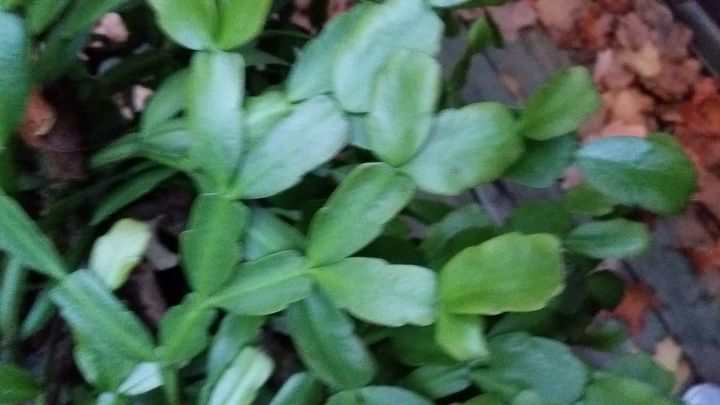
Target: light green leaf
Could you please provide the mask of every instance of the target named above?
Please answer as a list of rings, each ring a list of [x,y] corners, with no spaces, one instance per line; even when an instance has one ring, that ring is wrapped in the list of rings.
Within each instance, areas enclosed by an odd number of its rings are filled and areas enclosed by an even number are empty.
[[[244,243],[245,253],[245,258],[251,261],[259,259],[268,255],[286,250],[293,250],[302,251],[305,247],[305,237],[299,230],[279,218],[268,210],[257,208],[252,208],[251,213],[250,223]]]
[[[209,342],[209,329],[216,318],[217,312],[208,305],[206,297],[196,294],[191,294],[186,296],[182,303],[168,310],[159,324],[159,336],[160,346],[157,351],[164,365],[175,365],[180,364],[193,358],[205,349]]]
[[[157,169],[149,170],[136,176],[127,182],[114,188],[112,192],[100,202],[92,217],[91,224],[96,225],[100,223],[118,211],[151,191],[161,183],[174,175],[177,171],[167,168],[159,168]]]
[[[43,389],[31,374],[27,371],[13,364],[0,364],[0,402],[9,404],[16,403],[22,403],[31,400],[43,393]]]
[[[26,12],[26,16],[27,26],[31,34],[36,35],[40,34],[48,28],[67,7],[70,3],[70,0],[33,0],[27,5]]]
[[[176,42],[187,48],[198,50],[206,50],[215,47],[213,38],[217,21],[217,8],[215,0],[199,0],[189,1],[167,0],[147,0],[155,11],[158,23],[165,33]]]
[[[136,316],[127,310],[123,305],[103,284],[93,273],[85,270],[79,270],[64,278],[51,294],[51,298],[60,309],[62,317],[76,330],[88,339],[88,343],[93,347],[109,350],[140,362],[153,360],[155,356],[153,352],[153,341],[149,333]]]
[[[267,381],[271,374],[274,366],[272,360],[265,354],[257,349],[251,347],[247,347],[241,351],[230,367],[224,372],[211,394],[208,405],[225,405],[229,404],[238,405],[248,405],[252,403],[263,384]]]
[[[152,237],[149,227],[144,223],[130,219],[124,219],[115,223],[108,233],[97,239],[92,249],[89,262],[89,267],[104,283],[110,290],[115,290],[124,284],[133,269],[140,263]]]
[[[571,251],[595,258],[622,258],[640,254],[648,248],[650,243],[650,235],[647,226],[643,224],[623,219],[615,219],[603,221],[591,222],[582,224],[569,233],[564,241],[565,246]]]
[[[210,294],[224,286],[240,256],[241,249],[240,242],[249,220],[249,209],[238,202],[223,197],[216,194],[204,194],[197,197],[193,205],[187,229],[181,236],[180,243],[180,249],[185,272],[190,283],[195,291]]]
[[[326,405],[397,405],[401,404],[406,405],[432,405],[431,401],[413,392],[398,387],[388,386],[371,386],[360,389],[340,392],[327,399]]]
[[[564,288],[564,271],[561,254],[560,242],[556,237],[547,234],[523,235],[516,233],[510,233],[492,239],[477,246],[465,249],[446,264],[440,273],[440,295],[443,306],[449,313],[495,315],[504,312],[527,312],[543,308],[551,298],[559,294]]]
[[[0,192],[0,232],[0,249],[21,262],[26,266],[53,278],[62,278],[66,273],[65,266],[50,240],[45,237],[34,222],[28,216],[16,201]]]
[[[233,193],[244,199],[254,199],[272,196],[298,183],[304,175],[332,158],[345,146],[348,129],[348,124],[334,101],[327,96],[319,96],[299,104],[291,114],[272,129],[246,156]]]
[[[183,69],[169,77],[159,86],[150,99],[143,111],[140,124],[141,132],[146,133],[156,130],[160,125],[177,116],[184,108],[186,104],[186,96],[188,89],[188,69]]]
[[[424,53],[407,50],[399,50],[390,54],[388,60],[378,72],[367,118],[367,133],[371,149],[382,160],[394,166],[402,165],[412,157],[424,143],[429,135],[440,92],[442,78],[441,67],[434,58]]]
[[[344,109],[350,112],[369,112],[373,89],[372,84],[379,70],[393,51],[399,49],[408,49],[434,55],[439,51],[443,28],[442,20],[421,0],[391,0],[381,4],[362,14],[347,37],[347,42],[343,43],[337,54],[332,75],[334,92]]]
[[[264,322],[264,318],[260,317],[252,317],[240,316],[229,314],[224,317],[213,339],[212,345],[207,356],[207,367],[208,381],[220,376],[219,375],[225,369],[240,352],[243,347],[255,343],[259,335],[261,326]]]
[[[414,370],[402,380],[400,385],[420,394],[435,399],[446,397],[464,390],[470,386],[471,382],[469,378],[470,369],[468,365],[462,364],[447,365],[427,364]]]
[[[451,314],[441,310],[439,314],[437,323],[435,328],[435,340],[443,349],[455,359],[461,361],[484,359],[488,357],[489,353],[483,330],[483,326],[480,318],[475,315],[465,315]]]
[[[613,200],[630,205],[636,204],[651,211],[662,214],[669,214],[677,212],[683,208],[696,188],[696,183],[693,165],[677,142],[665,135],[654,135],[647,139],[632,137],[612,137],[588,144],[577,152],[577,164],[587,183]]]
[[[296,373],[288,379],[273,398],[269,405],[316,405],[321,403],[323,396],[323,390],[322,385],[318,379],[308,372]]]
[[[234,314],[259,316],[272,314],[283,310],[292,303],[303,299],[310,295],[312,287],[312,280],[304,270],[305,260],[298,252],[286,251],[271,255],[253,262],[242,264],[232,279],[225,283],[224,287],[209,299],[209,304],[220,307]]]
[[[72,333],[74,346],[73,355],[74,361],[81,374],[86,381],[99,389],[109,391],[115,391],[137,367],[143,361],[130,358],[110,347],[96,346],[92,340],[77,330],[73,330]]]
[[[277,91],[267,91],[255,97],[250,97],[245,100],[244,130],[244,136],[248,151],[256,148],[258,144],[262,142],[272,129],[293,112],[293,105],[288,99],[284,93]]]
[[[224,188],[229,186],[231,180],[235,177],[242,153],[242,120],[241,111],[244,94],[244,62],[241,55],[221,52],[196,52],[192,58],[188,85],[189,95],[187,111],[192,138],[191,149],[191,158],[197,167],[202,167],[216,183],[217,187]]]
[[[158,363],[145,362],[138,365],[118,388],[117,391],[120,394],[131,396],[139,395],[150,391],[163,385],[162,370],[161,365]]]
[[[358,251],[382,233],[385,224],[397,215],[413,196],[414,186],[409,179],[391,167],[383,163],[367,163],[358,166],[348,175],[330,197],[324,207],[317,212],[309,227],[309,240],[307,253],[309,261],[315,265],[329,264],[340,260]]]
[[[581,185],[568,189],[563,197],[563,204],[566,209],[573,213],[583,214],[595,216],[600,216],[608,214],[612,212],[615,204],[605,196],[587,184],[581,184]]]
[[[601,107],[601,98],[594,84],[591,73],[584,67],[572,67],[555,75],[542,87],[531,96],[525,106],[520,122],[520,131],[522,135],[530,139],[541,141],[568,134],[579,128],[582,123]]]
[[[520,184],[537,188],[546,188],[552,186],[563,174],[565,170],[570,164],[572,160],[574,152],[578,146],[574,136],[569,135],[555,138],[545,141],[535,141],[529,140],[525,142],[526,151],[508,171],[505,176]]]
[[[29,65],[27,53],[27,40],[22,19],[7,11],[0,10],[0,107],[0,150],[16,128],[24,114],[26,102],[30,89],[31,82]]]
[[[317,37],[308,42],[291,69],[288,79],[287,87],[288,95],[291,101],[296,102],[332,91],[332,78],[334,62],[338,53],[351,39],[350,34],[361,21],[377,7],[375,3],[361,2],[346,12],[341,14],[329,21]]]
[[[342,313],[337,310],[325,297],[317,293],[300,302],[292,305],[286,310],[286,318],[288,329],[299,356],[307,367],[324,382],[335,388],[345,389],[362,387],[370,382],[375,374],[375,363],[370,353],[363,343],[355,334],[352,322]]]
[[[217,3],[219,21],[217,25],[217,31],[214,43],[220,48],[228,50],[241,46],[255,38],[261,31],[265,23],[266,18],[272,5],[272,0],[218,0]]]
[[[523,151],[523,143],[516,131],[516,123],[510,111],[505,107],[496,103],[478,103],[463,108],[442,111],[435,120],[431,132],[430,138],[418,154],[401,169],[411,176],[420,188],[429,192],[446,195],[456,195],[469,188],[497,179],[513,164]]]
[[[435,273],[422,267],[407,265],[391,265],[383,260],[367,258],[349,258],[339,262],[312,270],[319,287],[337,308],[345,309],[356,317],[375,324],[395,327],[409,324],[424,326],[432,324],[435,317],[436,295],[436,280]]]
[[[661,394],[653,387],[643,382],[607,373],[597,372],[593,377],[592,381],[588,386],[584,405],[591,405],[621,404],[623,403],[637,405],[672,405],[678,403],[665,397]]]
[[[530,336],[522,332],[498,336],[490,340],[490,349],[493,354],[490,364],[473,372],[474,378],[484,390],[501,394],[508,399],[529,388],[550,400],[566,404],[573,403],[581,397],[587,378],[586,367],[572,353],[569,348],[561,343],[548,339]],[[605,404],[617,403],[612,401]]]

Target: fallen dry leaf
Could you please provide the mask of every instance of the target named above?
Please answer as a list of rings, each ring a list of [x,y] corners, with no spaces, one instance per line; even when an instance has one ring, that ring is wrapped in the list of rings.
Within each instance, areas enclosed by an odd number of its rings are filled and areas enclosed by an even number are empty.
[[[507,42],[512,42],[518,39],[520,31],[537,23],[537,15],[532,5],[529,0],[519,0],[519,1],[507,3],[501,6],[489,7],[488,10],[494,21],[496,23],[503,38]]]
[[[650,43],[646,43],[638,50],[625,50],[621,51],[620,56],[621,62],[631,70],[636,73],[641,77],[654,77],[658,75],[662,68],[660,57],[660,53],[657,47]]]
[[[560,40],[564,35],[573,29],[579,17],[579,13],[588,2],[587,0],[536,0],[535,5],[538,17],[541,22],[550,32],[553,37]]]
[[[636,88],[629,88],[605,92],[602,96],[605,104],[609,109],[608,121],[618,121],[627,124],[636,124],[645,125],[647,122],[647,115],[652,111],[655,106],[655,100]]]
[[[635,75],[626,67],[618,52],[613,49],[606,49],[599,52],[596,59],[593,70],[593,76],[596,83],[603,89],[618,89],[625,88],[631,85],[635,79]]]
[[[633,337],[637,337],[642,333],[645,323],[645,315],[650,311],[658,307],[659,303],[653,292],[647,286],[637,283],[632,283],[626,286],[623,298],[619,305],[611,312],[626,324],[630,330]]]

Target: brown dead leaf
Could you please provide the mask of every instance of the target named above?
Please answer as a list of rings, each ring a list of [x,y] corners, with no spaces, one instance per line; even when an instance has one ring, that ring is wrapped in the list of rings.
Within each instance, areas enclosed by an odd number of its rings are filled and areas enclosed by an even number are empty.
[[[623,298],[619,305],[611,312],[626,324],[630,330],[633,337],[638,337],[644,329],[646,313],[658,307],[659,303],[653,292],[647,286],[637,283],[632,283],[626,287]]]
[[[656,46],[648,42],[642,46],[639,50],[624,50],[620,52],[620,59],[624,65],[637,74],[642,78],[649,78],[657,76],[660,72],[662,68],[660,57],[660,53]]]
[[[520,31],[537,23],[537,15],[532,5],[529,0],[519,0],[519,1],[507,3],[501,6],[489,7],[488,10],[494,21],[496,23],[503,38],[507,42],[512,42],[518,39]]]
[[[683,100],[689,93],[701,77],[701,71],[702,67],[699,61],[693,58],[690,58],[680,62],[663,61],[659,74],[653,77],[648,77],[642,78],[642,82],[646,88],[662,101],[669,102],[673,102]]]
[[[574,28],[579,18],[583,7],[589,3],[588,0],[537,0],[535,4],[538,18],[542,23],[550,32],[555,39],[560,39]]]
[[[606,12],[599,4],[592,3],[581,9],[578,23],[579,29],[579,38],[580,43],[577,46],[583,49],[595,51],[605,48],[608,44],[610,33],[615,19],[613,15]]]
[[[614,14],[623,14],[629,11],[633,4],[633,0],[599,0],[599,4],[606,10]]]
[[[40,90],[36,89],[31,92],[27,105],[24,117],[20,125],[19,132],[22,140],[28,145],[39,149],[44,143],[43,139],[55,125],[57,121],[57,116],[54,108],[43,96]]]
[[[615,33],[615,37],[619,45],[624,48],[631,49],[639,49],[646,44],[653,42],[654,37],[653,32],[649,26],[642,20],[638,14],[633,12],[618,17],[618,26]]]
[[[655,105],[655,100],[637,89],[633,88],[619,89],[621,90],[610,91],[603,93],[603,100],[605,104],[609,109],[608,121],[618,121],[627,124],[633,124],[646,125],[648,118],[648,114],[651,113]]]
[[[618,52],[613,49],[607,49],[598,53],[593,70],[594,81],[603,89],[618,89],[625,88],[631,85],[635,79],[635,75],[625,66]]]

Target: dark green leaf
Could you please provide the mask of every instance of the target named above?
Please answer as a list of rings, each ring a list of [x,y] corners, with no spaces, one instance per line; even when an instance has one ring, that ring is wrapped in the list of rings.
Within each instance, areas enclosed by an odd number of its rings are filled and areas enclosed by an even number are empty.
[[[5,403],[19,403],[31,400],[43,393],[43,389],[30,373],[23,369],[11,364],[0,364],[0,402]]]
[[[521,118],[520,131],[524,137],[541,141],[568,134],[574,131],[593,113],[601,107],[601,98],[594,84],[591,73],[584,67],[573,67],[555,75],[542,87],[531,96],[527,102]]]
[[[175,170],[166,168],[160,168],[158,169],[150,170],[138,175],[126,183],[118,186],[106,197],[100,202],[92,217],[91,224],[96,225],[100,223],[118,211],[151,191],[161,183],[175,174]]]
[[[407,50],[400,50],[392,53],[376,75],[374,92],[371,99],[370,110],[367,116],[367,134],[371,149],[380,159],[394,166],[398,166],[407,162],[425,142],[429,135],[439,95],[442,76],[440,64],[429,55],[419,52]]]
[[[650,236],[648,228],[643,224],[623,219],[614,219],[612,220],[584,223],[568,234],[564,241],[565,246],[570,250],[594,258],[621,258],[640,254],[648,248],[650,243]]]
[[[209,303],[222,308],[232,313],[240,315],[268,315],[281,311],[292,303],[303,299],[310,295],[313,281],[305,271],[305,260],[299,253],[291,251],[285,251],[268,256],[253,262],[243,264],[221,290],[216,293],[209,299]]]
[[[156,12],[158,23],[165,33],[175,41],[187,48],[198,50],[206,50],[214,47],[214,34],[217,23],[217,13],[216,2],[203,0],[190,2],[173,0],[147,0]]]
[[[388,330],[393,356],[405,365],[417,367],[427,364],[451,364],[455,361],[446,354],[436,342],[436,331],[434,327],[402,327],[400,328],[393,328]]]
[[[574,136],[570,135],[555,138],[545,141],[535,141],[529,140],[525,142],[526,151],[508,171],[505,176],[517,183],[536,188],[546,188],[552,186],[563,174],[565,170],[570,164],[572,160],[574,151],[577,147],[577,143]]]
[[[417,155],[401,169],[409,174],[421,189],[433,193],[447,195],[456,195],[469,188],[499,178],[515,161],[521,154],[523,150],[522,140],[516,132],[516,123],[510,111],[504,106],[494,103],[478,103],[460,109],[446,110],[440,113],[434,122],[429,139]]]
[[[550,299],[560,293],[564,287],[564,272],[559,239],[547,234],[531,235],[527,236],[516,233],[510,233],[492,239],[477,246],[465,249],[444,266],[440,274],[440,296],[444,307],[450,313],[479,314],[498,314],[504,312],[524,312],[536,310],[544,307]]]
[[[26,14],[27,26],[30,32],[34,35],[38,35],[47,29],[67,7],[70,3],[70,0],[35,0],[28,3]]]
[[[598,191],[586,184],[581,185],[567,190],[563,198],[563,204],[566,209],[574,213],[596,216],[600,216],[608,214],[612,212],[615,204]]]
[[[490,348],[493,355],[489,366],[473,371],[473,376],[484,390],[499,393],[508,399],[529,388],[552,401],[569,404],[579,399],[582,394],[587,378],[585,366],[574,356],[567,346],[552,340],[531,336],[521,333],[515,333],[496,337],[490,340]],[[611,401],[604,404],[624,403]]]
[[[323,396],[322,384],[310,372],[301,372],[293,375],[286,381],[278,392],[273,398],[269,405],[317,405],[321,403]]]
[[[73,328],[88,339],[88,343],[93,347],[103,348],[139,361],[152,361],[155,357],[153,351],[153,341],[149,333],[136,316],[127,310],[118,299],[111,294],[97,277],[88,271],[79,270],[64,278],[60,284],[52,291],[51,298],[59,307],[62,316]]]
[[[187,111],[192,138],[191,149],[191,157],[196,166],[203,168],[216,183],[217,187],[224,188],[229,186],[231,180],[235,177],[242,153],[242,118],[241,111],[244,94],[244,61],[240,55],[222,52],[196,52],[193,57],[191,64],[188,87],[189,93]]]
[[[186,274],[191,285],[195,290],[209,295],[224,286],[240,256],[240,241],[244,233],[249,220],[249,209],[239,203],[215,194],[204,194],[197,197],[192,209],[187,229],[181,236],[180,245],[181,254]]]
[[[370,386],[361,389],[339,392],[328,399],[325,405],[397,405],[401,404],[406,405],[432,405],[431,401],[417,394],[407,390],[396,387],[388,386]]]
[[[74,2],[56,29],[57,33],[65,37],[71,37],[82,31],[90,30],[93,24],[98,20],[106,13],[119,7],[128,0],[85,0],[87,1]]]
[[[151,132],[157,129],[160,125],[177,116],[184,108],[186,103],[185,100],[188,89],[188,70],[184,69],[168,77],[158,88],[153,94],[144,110],[141,118],[140,127],[143,133]]]
[[[637,405],[674,405],[676,402],[660,394],[654,387],[642,382],[606,373],[596,373],[593,377],[592,381],[587,388],[584,405],[630,404]]]
[[[82,333],[76,330],[73,333],[74,348],[73,355],[75,364],[85,380],[100,390],[115,391],[142,361],[130,358],[119,351],[115,351],[114,348],[95,345],[92,340]]]
[[[587,182],[593,187],[612,199],[627,205],[636,204],[651,211],[663,214],[671,214],[682,209],[695,189],[696,183],[693,165],[676,141],[667,139],[668,135],[655,135],[647,139],[632,137],[612,137],[588,144],[577,153],[577,164]]]
[[[372,380],[375,374],[375,364],[369,352],[362,342],[355,334],[352,322],[342,313],[335,309],[326,298],[316,293],[303,301],[291,305],[286,312],[286,318],[289,332],[300,357],[305,365],[319,378],[333,387],[350,389],[364,386]]]
[[[334,65],[332,77],[335,94],[345,110],[352,112],[366,112],[370,110],[373,88],[372,84],[379,70],[393,51],[399,48],[413,50],[433,55],[439,51],[443,28],[442,20],[421,0],[390,0],[375,7],[369,12],[362,14],[347,39],[339,49]]]
[[[247,260],[256,260],[266,256],[286,250],[293,250],[302,251],[305,247],[305,239],[304,235],[291,225],[274,215],[268,210],[257,208],[253,208],[251,212],[250,225],[244,242],[245,256]]]
[[[435,334],[435,339],[442,348],[455,359],[461,361],[481,359],[487,358],[490,354],[488,350],[487,345],[483,331],[483,326],[480,318],[475,315],[465,315],[451,314],[441,310],[438,317]]]
[[[425,251],[427,256],[432,257],[440,252],[454,236],[467,229],[472,228],[480,228],[493,225],[492,221],[483,208],[477,204],[469,204],[453,211],[444,217],[438,222],[430,226],[424,239],[420,247]]]
[[[250,347],[243,349],[227,370],[223,373],[209,398],[208,405],[225,405],[229,404],[240,405],[248,405],[252,403],[261,387],[269,378],[272,372],[274,366],[272,360],[265,354],[257,349]]]
[[[606,370],[616,375],[636,380],[641,381],[653,387],[659,392],[669,396],[671,395],[676,382],[674,375],[660,366],[653,358],[644,353],[638,353],[620,357],[612,362]]]
[[[231,49],[236,48],[250,41],[260,33],[265,23],[266,18],[272,5],[272,0],[254,0],[250,1],[246,0],[239,1],[235,0],[220,0],[216,2],[218,8],[217,13],[219,20],[214,43],[221,49]]]
[[[0,248],[30,268],[54,278],[61,278],[66,274],[65,266],[50,240],[45,237],[16,201],[0,192],[0,232]]]
[[[0,150],[16,128],[24,114],[26,101],[30,88],[31,83],[27,53],[27,40],[22,19],[7,11],[0,10],[0,107]]]
[[[140,263],[152,237],[151,231],[145,223],[129,219],[124,219],[115,223],[108,233],[97,239],[90,254],[89,267],[111,290],[115,290],[124,284],[133,269]]]
[[[410,324],[424,326],[432,324],[435,317],[436,295],[436,280],[435,273],[422,267],[407,265],[391,265],[383,260],[367,258],[349,258],[333,264],[313,269],[312,272],[320,288],[331,300],[337,308],[345,309],[356,317],[375,324],[395,327]]]
[[[464,364],[448,366],[449,365],[441,365],[427,364],[415,370],[402,380],[403,386],[430,398],[436,399],[448,396],[464,390],[471,385],[469,377],[470,368]]]
[[[326,205],[317,212],[310,225],[309,231],[308,258],[313,265],[322,265],[336,262],[356,252],[381,234],[385,224],[397,215],[408,202],[414,193],[414,186],[409,179],[391,167],[383,163],[367,163],[356,167],[344,180],[327,201]]]
[[[526,234],[545,233],[549,233],[557,235],[564,235],[573,228],[573,222],[570,214],[555,202],[551,201],[534,201],[520,205],[512,214],[508,219],[506,226],[508,230]]]
[[[333,100],[325,96],[318,96],[297,105],[294,111],[276,126],[249,151],[244,161],[240,175],[234,187],[233,194],[245,199],[265,198],[278,193],[298,183],[304,175],[332,158],[345,146],[348,129],[347,122]]]
[[[205,349],[209,341],[209,329],[216,317],[217,312],[209,306],[205,297],[195,294],[189,294],[182,303],[170,309],[164,316],[159,325],[159,340],[160,346],[158,350],[159,356],[165,365],[175,365],[190,360]]]

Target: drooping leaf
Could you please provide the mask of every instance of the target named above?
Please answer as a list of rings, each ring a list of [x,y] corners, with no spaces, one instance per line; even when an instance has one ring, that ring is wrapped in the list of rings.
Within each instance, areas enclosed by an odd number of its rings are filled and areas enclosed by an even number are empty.
[[[216,2],[218,8],[217,13],[219,19],[214,42],[221,49],[229,50],[240,46],[250,41],[258,35],[264,26],[266,18],[272,5],[272,0],[220,0]]]
[[[209,306],[205,297],[195,294],[190,294],[178,305],[168,310],[159,324],[159,346],[158,353],[164,365],[175,365],[190,360],[204,350],[209,342],[209,330],[218,312]]]
[[[367,131],[369,143],[372,150],[380,159],[394,166],[402,165],[412,157],[424,143],[429,135],[439,95],[442,76],[439,63],[429,55],[419,52],[401,49],[390,54],[388,60],[378,72],[367,118]]]
[[[196,291],[210,294],[221,288],[229,278],[240,255],[241,250],[240,241],[247,225],[249,220],[249,209],[238,202],[228,199],[216,194],[204,194],[197,197],[192,209],[187,229],[181,236],[180,245],[182,260],[186,274],[191,285]]]
[[[543,308],[551,298],[560,293],[564,287],[564,271],[559,240],[550,234],[523,235],[516,233],[510,233],[492,239],[477,246],[465,249],[446,264],[440,273],[440,298],[445,309],[450,313],[495,315],[504,312],[524,312],[537,310]]]
[[[332,77],[335,59],[339,51],[344,48],[351,38],[350,34],[354,31],[356,26],[378,6],[373,3],[363,2],[358,4],[349,11],[341,14],[329,21],[317,37],[309,41],[294,64],[289,74],[287,87],[289,100],[296,102],[322,94],[332,92]]]
[[[402,168],[416,183],[423,190],[437,194],[456,195],[469,188],[499,178],[515,161],[521,154],[523,150],[522,140],[516,132],[516,123],[510,111],[504,106],[494,103],[478,103],[463,108],[442,111],[435,120],[428,140],[418,153]]]
[[[234,194],[244,199],[253,199],[269,197],[291,187],[300,181],[303,175],[334,157],[345,144],[348,130],[348,124],[334,101],[325,96],[319,96],[299,104],[291,114],[272,129],[245,157],[240,175],[234,187]]]
[[[270,376],[274,367],[272,360],[264,353],[252,347],[248,347],[243,349],[231,365],[223,374],[213,390],[207,405],[224,405],[229,404],[244,405],[248,405],[252,403],[260,389]]]
[[[473,372],[474,378],[484,390],[497,393],[509,399],[521,392],[529,389],[533,390],[552,401],[569,404],[579,399],[582,394],[587,378],[586,368],[572,353],[569,348],[561,343],[545,338],[534,337],[523,333],[513,333],[495,337],[489,341],[492,358],[487,367],[481,368]]]
[[[577,145],[576,141],[573,136],[569,135],[555,138],[545,141],[535,141],[529,140],[525,142],[526,151],[508,171],[506,175],[508,178],[520,184],[537,188],[546,188],[551,186],[561,177],[565,170],[570,164]]]
[[[574,131],[593,113],[601,107],[601,98],[593,82],[592,74],[584,67],[572,67],[555,75],[542,87],[531,96],[525,106],[520,122],[520,131],[522,135],[530,139],[541,141],[568,134]]]
[[[271,314],[281,311],[294,302],[299,301],[310,295],[312,287],[312,279],[304,270],[305,260],[299,253],[291,251],[286,251],[273,254],[253,262],[245,263],[237,270],[235,275],[216,293],[209,299],[209,303],[222,308],[233,314],[258,316]]]
[[[197,166],[207,172],[220,188],[229,187],[231,179],[235,177],[242,153],[242,118],[241,111],[244,94],[244,62],[241,56],[237,54],[221,52],[196,52],[192,58],[188,85],[188,99],[187,112],[191,134],[191,157]],[[205,0],[197,1],[202,4]]]
[[[310,224],[307,254],[310,262],[314,265],[323,265],[339,261],[364,247],[381,233],[385,224],[398,214],[414,194],[414,186],[409,179],[391,167],[383,163],[366,163],[355,168],[344,180],[331,196],[323,208],[318,211]]]
[[[607,373],[598,372],[594,374],[592,381],[588,386],[585,398],[585,405],[602,405],[614,403],[624,403],[642,405],[670,405],[678,403],[664,396],[653,387],[643,382]]]
[[[30,400],[42,394],[43,390],[41,386],[29,372],[13,364],[0,364],[0,402],[5,403],[22,403]]]
[[[251,261],[259,259],[268,255],[286,250],[293,250],[302,251],[305,247],[305,237],[300,231],[271,213],[270,211],[264,209],[254,208],[251,211],[250,225],[244,242],[245,254],[245,258]]]
[[[630,205],[638,205],[656,213],[671,214],[682,209],[695,189],[696,183],[693,164],[676,141],[669,139],[667,135],[654,135],[647,139],[632,137],[612,137],[588,144],[577,152],[577,164],[587,183],[613,200]]]
[[[269,405],[317,405],[322,402],[323,394],[322,385],[318,379],[308,372],[296,373],[288,379],[273,398]]]
[[[156,13],[156,20],[165,33],[176,42],[187,48],[198,50],[207,50],[214,47],[214,34],[217,23],[217,10],[215,1],[201,0],[191,2],[172,0],[147,0]]]
[[[149,227],[144,223],[129,219],[123,219],[114,224],[107,234],[97,239],[90,254],[89,267],[105,284],[109,289],[114,290],[122,286],[129,276],[130,272],[140,263],[152,236]]]
[[[157,168],[159,169],[150,170],[138,175],[129,181],[117,187],[106,197],[100,202],[91,220],[91,225],[97,225],[118,211],[151,191],[161,183],[175,174],[175,170],[167,168]]]
[[[600,221],[585,223],[580,225],[567,235],[564,241],[565,246],[570,250],[594,258],[621,258],[640,254],[647,249],[650,243],[650,235],[647,226],[643,224],[623,219],[614,219],[612,220]]]
[[[334,92],[344,109],[350,112],[369,112],[373,89],[372,83],[378,71],[392,52],[397,49],[407,49],[435,55],[439,50],[443,27],[441,20],[422,0],[390,0],[361,15],[347,38],[338,51],[332,74]]]
[[[465,315],[451,314],[441,310],[439,313],[435,331],[435,339],[440,346],[450,355],[455,359],[461,361],[481,359],[487,358],[490,354],[487,345],[483,330],[481,319],[475,315]]]
[[[61,278],[66,274],[65,266],[51,242],[41,232],[16,201],[0,192],[0,232],[0,250],[4,251],[32,269],[54,278]]]
[[[14,14],[0,9],[0,106],[0,150],[17,126],[23,116],[27,97],[30,91],[31,80],[30,75],[30,69],[27,54],[27,40],[22,19]]]
[[[286,318],[289,332],[299,356],[307,367],[324,382],[333,387],[343,389],[348,389],[361,387],[369,383],[375,375],[375,363],[368,350],[363,343],[355,334],[353,324],[345,315],[340,312],[322,295],[316,293],[302,301],[291,305],[286,312]]]
[[[60,309],[61,316],[76,330],[88,339],[89,344],[94,347],[103,348],[141,362],[146,361],[152,361],[155,357],[153,351],[153,341],[146,328],[142,325],[137,317],[126,309],[120,301],[115,297],[111,293],[95,275],[85,270],[79,270],[64,278],[52,292],[51,298]]]
[[[413,392],[398,387],[388,386],[370,386],[364,388],[353,390],[339,392],[328,399],[325,405],[363,405],[367,404],[378,405],[395,405],[399,404],[408,405],[432,405],[431,401]]]
[[[157,129],[160,124],[162,124],[175,117],[184,109],[186,102],[185,98],[188,90],[188,70],[184,69],[169,77],[159,86],[150,99],[145,108],[141,117],[140,127],[142,132],[151,132]]]
[[[133,396],[139,395],[150,391],[163,385],[162,370],[160,363],[154,363],[146,362],[138,365],[118,388],[117,392],[124,395]]]
[[[395,327],[410,324],[421,326],[429,325],[435,320],[436,286],[435,273],[422,267],[407,265],[391,265],[383,260],[367,258],[349,258],[333,264],[313,269],[312,272],[321,290],[333,303],[338,308],[344,309],[361,319],[376,324]]]

